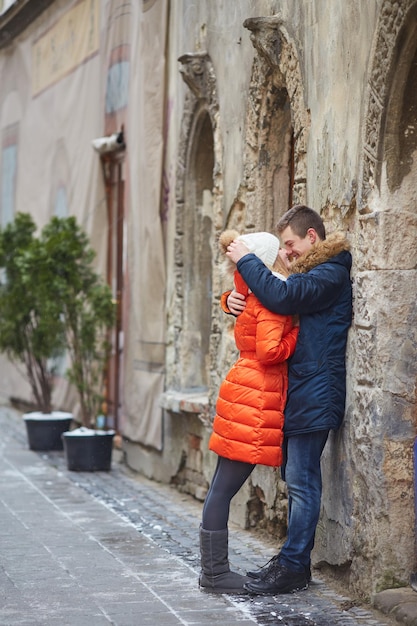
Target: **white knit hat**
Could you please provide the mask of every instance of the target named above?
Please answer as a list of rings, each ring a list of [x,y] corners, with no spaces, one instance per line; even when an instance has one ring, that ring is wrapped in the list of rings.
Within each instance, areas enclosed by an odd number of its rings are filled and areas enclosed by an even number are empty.
[[[264,262],[264,264],[270,268],[274,265],[279,251],[279,239],[273,235],[267,232],[259,232],[257,233],[250,233],[238,236],[237,239],[243,242],[248,248],[248,249]]]

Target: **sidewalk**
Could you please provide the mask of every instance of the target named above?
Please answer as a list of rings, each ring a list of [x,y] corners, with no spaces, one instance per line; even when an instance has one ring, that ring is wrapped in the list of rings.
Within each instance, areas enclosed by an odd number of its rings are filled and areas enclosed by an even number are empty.
[[[132,473],[115,457],[111,472],[83,473],[67,472],[62,452],[36,453],[28,449],[24,424],[19,414],[11,409],[0,407],[1,442],[0,447],[0,624],[4,626],[109,626],[169,626],[174,625],[212,626],[218,622],[223,626],[273,626],[383,626],[395,623],[383,614],[355,606],[348,598],[337,594],[313,573],[314,581],[308,591],[276,597],[216,596],[200,592],[197,583],[199,568],[198,530],[201,514],[201,504],[169,487],[152,482]],[[234,568],[241,572],[266,561],[274,552],[273,547],[248,532],[230,528],[230,559]],[[405,620],[403,611],[402,624],[417,624]]]

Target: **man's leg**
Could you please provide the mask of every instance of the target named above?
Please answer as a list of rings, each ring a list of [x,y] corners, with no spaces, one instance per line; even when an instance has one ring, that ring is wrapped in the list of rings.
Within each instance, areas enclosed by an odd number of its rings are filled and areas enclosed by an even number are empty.
[[[327,440],[329,431],[325,430],[289,437],[286,443],[286,460],[283,475],[286,482],[289,496],[289,510],[287,539],[281,550],[279,561],[290,569],[301,571],[308,567],[310,562],[310,555],[314,545],[314,539],[320,511],[322,488],[322,481],[320,461],[323,450]]]
[[[307,587],[309,581],[307,573],[310,565],[310,554],[313,547],[316,527],[319,519],[322,485],[320,462],[321,455],[328,437],[328,430],[289,437],[285,443],[285,463],[283,469],[283,477],[287,484],[289,499],[288,532],[287,539],[279,554],[272,561],[270,566],[262,573],[258,579],[245,584],[245,588],[252,593],[266,594],[285,593]]]

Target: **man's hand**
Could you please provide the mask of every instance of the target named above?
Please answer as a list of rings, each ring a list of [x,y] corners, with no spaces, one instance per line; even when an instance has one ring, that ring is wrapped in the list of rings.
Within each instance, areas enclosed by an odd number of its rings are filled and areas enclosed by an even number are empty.
[[[226,256],[231,259],[235,264],[244,256],[250,252],[248,248],[242,241],[238,240],[233,240],[229,245],[227,249]]]
[[[245,296],[235,290],[232,290],[227,299],[227,305],[230,311],[233,315],[237,316],[242,313],[246,306]]]

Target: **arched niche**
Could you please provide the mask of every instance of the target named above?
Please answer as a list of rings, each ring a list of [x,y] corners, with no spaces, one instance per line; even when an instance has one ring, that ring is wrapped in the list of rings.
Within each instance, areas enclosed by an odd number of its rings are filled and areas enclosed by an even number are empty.
[[[189,89],[186,94],[180,140],[176,196],[176,226],[175,245],[176,301],[177,305],[173,314],[173,324],[176,329],[174,344],[177,367],[175,375],[171,372],[170,386],[185,390],[208,390],[210,373],[209,353],[212,319],[213,288],[212,281],[214,222],[220,203],[219,149],[220,143],[217,127],[218,104],[216,94],[216,83],[212,64],[208,55],[202,52],[185,54],[180,57],[181,73]]]
[[[387,184],[391,192],[398,188],[409,170],[411,155],[415,148],[415,132],[410,128],[416,118],[415,91],[416,87],[417,11],[417,0],[404,0],[400,4],[395,0],[383,0],[372,49],[372,57],[368,80],[367,99],[364,126],[363,148],[358,189],[358,208],[360,213],[368,213],[372,210],[368,205],[374,194],[380,194],[384,162],[386,162]]]
[[[385,128],[381,142],[382,156],[381,162],[386,158],[387,184],[391,193],[400,187],[404,178],[411,170],[413,162],[413,155],[417,147],[417,7],[417,3],[411,10],[398,35],[396,45],[394,49],[392,64],[396,71],[392,73],[392,80],[386,110]]]
[[[245,183],[240,200],[246,204],[246,229],[255,226],[273,230],[279,218],[292,204],[306,202],[306,146],[310,122],[309,113],[304,104],[304,93],[297,51],[279,16],[251,18],[245,20],[244,25],[251,33],[251,40],[258,53],[254,60],[250,87],[247,126],[247,148],[245,158]],[[262,207],[261,215],[256,207]]]
[[[184,323],[182,340],[185,344],[187,357],[184,353],[182,384],[182,388],[208,387],[208,374],[206,362],[208,358],[211,327],[212,282],[212,252],[211,248],[212,230],[212,202],[214,155],[213,132],[208,112],[204,108],[196,116],[192,142],[187,160],[184,205],[184,216],[185,236],[183,242],[184,262]]]

